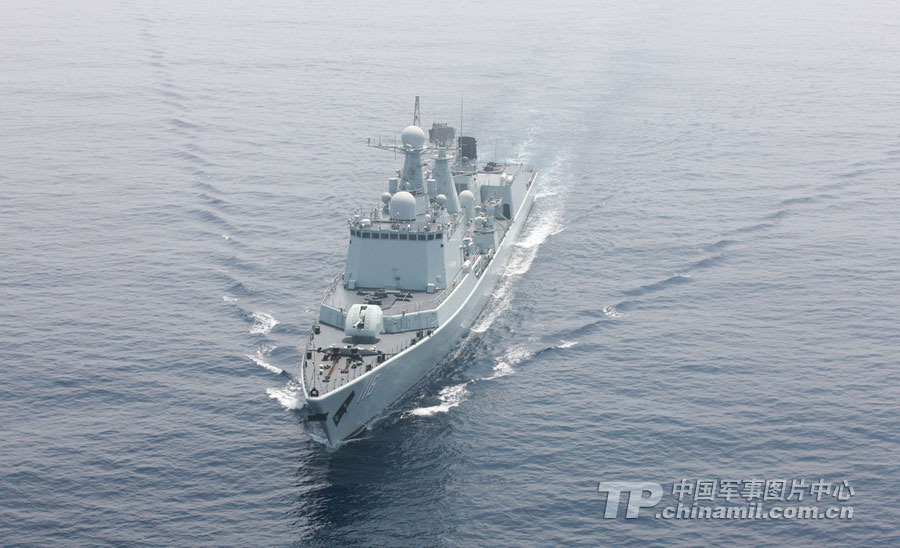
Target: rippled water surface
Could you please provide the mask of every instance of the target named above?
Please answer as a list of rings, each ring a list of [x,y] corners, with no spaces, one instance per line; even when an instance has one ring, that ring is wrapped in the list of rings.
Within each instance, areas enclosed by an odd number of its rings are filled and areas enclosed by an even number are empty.
[[[144,3],[8,5],[0,22],[0,440],[0,544],[14,546],[300,546],[900,545],[895,487],[900,479],[900,327],[900,6],[895,2],[691,2],[676,3],[362,3]],[[493,302],[439,374],[355,441],[329,451],[307,431],[296,375],[303,343],[325,286],[343,264],[347,213],[381,193],[398,158],[365,147],[366,137],[390,138],[409,123],[414,95],[422,95],[424,121],[458,122],[460,96],[465,97],[464,131],[478,136],[482,159],[521,158],[542,171],[536,207]],[[663,483],[701,477],[850,479],[856,489],[852,521],[723,521],[605,520],[597,481],[634,480]]]

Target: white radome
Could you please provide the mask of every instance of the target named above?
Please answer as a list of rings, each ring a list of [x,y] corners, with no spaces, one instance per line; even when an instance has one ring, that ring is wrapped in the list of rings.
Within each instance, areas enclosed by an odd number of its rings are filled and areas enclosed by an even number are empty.
[[[426,141],[426,135],[424,131],[417,126],[412,125],[406,127],[401,134],[401,143],[405,148],[419,149],[423,148]]]
[[[469,190],[463,190],[459,195],[459,199],[460,203],[464,209],[471,213],[474,202],[474,194]]]
[[[399,191],[392,196],[389,203],[389,210],[391,219],[398,221],[413,221],[416,217],[416,199],[412,194],[406,191]]]

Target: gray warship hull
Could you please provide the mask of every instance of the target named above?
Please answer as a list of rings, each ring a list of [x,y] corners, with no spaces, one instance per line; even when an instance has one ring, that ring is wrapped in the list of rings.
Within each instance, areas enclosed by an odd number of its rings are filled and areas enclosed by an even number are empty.
[[[458,278],[453,288],[436,308],[436,327],[428,330],[424,336],[376,366],[324,394],[318,395],[313,388],[317,381],[315,368],[304,366],[301,378],[311,416],[317,419],[331,444],[354,437],[362,432],[370,422],[399,400],[433,371],[467,334],[484,309],[504,272],[517,240],[525,225],[532,208],[536,190],[536,171],[527,172],[529,179],[520,205],[487,265],[478,273],[474,267]],[[311,333],[306,355],[308,359],[312,354],[311,347],[316,344]]]

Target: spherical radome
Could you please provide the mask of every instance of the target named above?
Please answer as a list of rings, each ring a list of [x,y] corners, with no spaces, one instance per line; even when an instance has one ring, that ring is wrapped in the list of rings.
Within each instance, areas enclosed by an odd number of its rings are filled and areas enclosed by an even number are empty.
[[[401,142],[403,146],[408,148],[419,149],[423,147],[426,140],[426,136],[424,130],[423,130],[417,126],[412,125],[405,128],[401,134]]]
[[[474,203],[474,194],[468,190],[463,190],[459,195],[459,202],[465,209],[470,210]]]
[[[392,196],[389,203],[390,216],[392,220],[403,221],[413,221],[416,217],[416,200],[414,196],[408,192],[404,191],[399,191]]]

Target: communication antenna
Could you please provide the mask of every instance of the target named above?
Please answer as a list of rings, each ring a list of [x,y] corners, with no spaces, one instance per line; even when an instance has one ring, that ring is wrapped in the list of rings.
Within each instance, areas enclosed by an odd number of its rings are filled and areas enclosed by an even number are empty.
[[[460,136],[464,135],[463,130],[463,95],[461,92],[460,99],[460,123],[459,128],[460,126],[459,134]]]
[[[420,97],[415,95],[415,101],[414,116],[413,125],[420,126]]]

